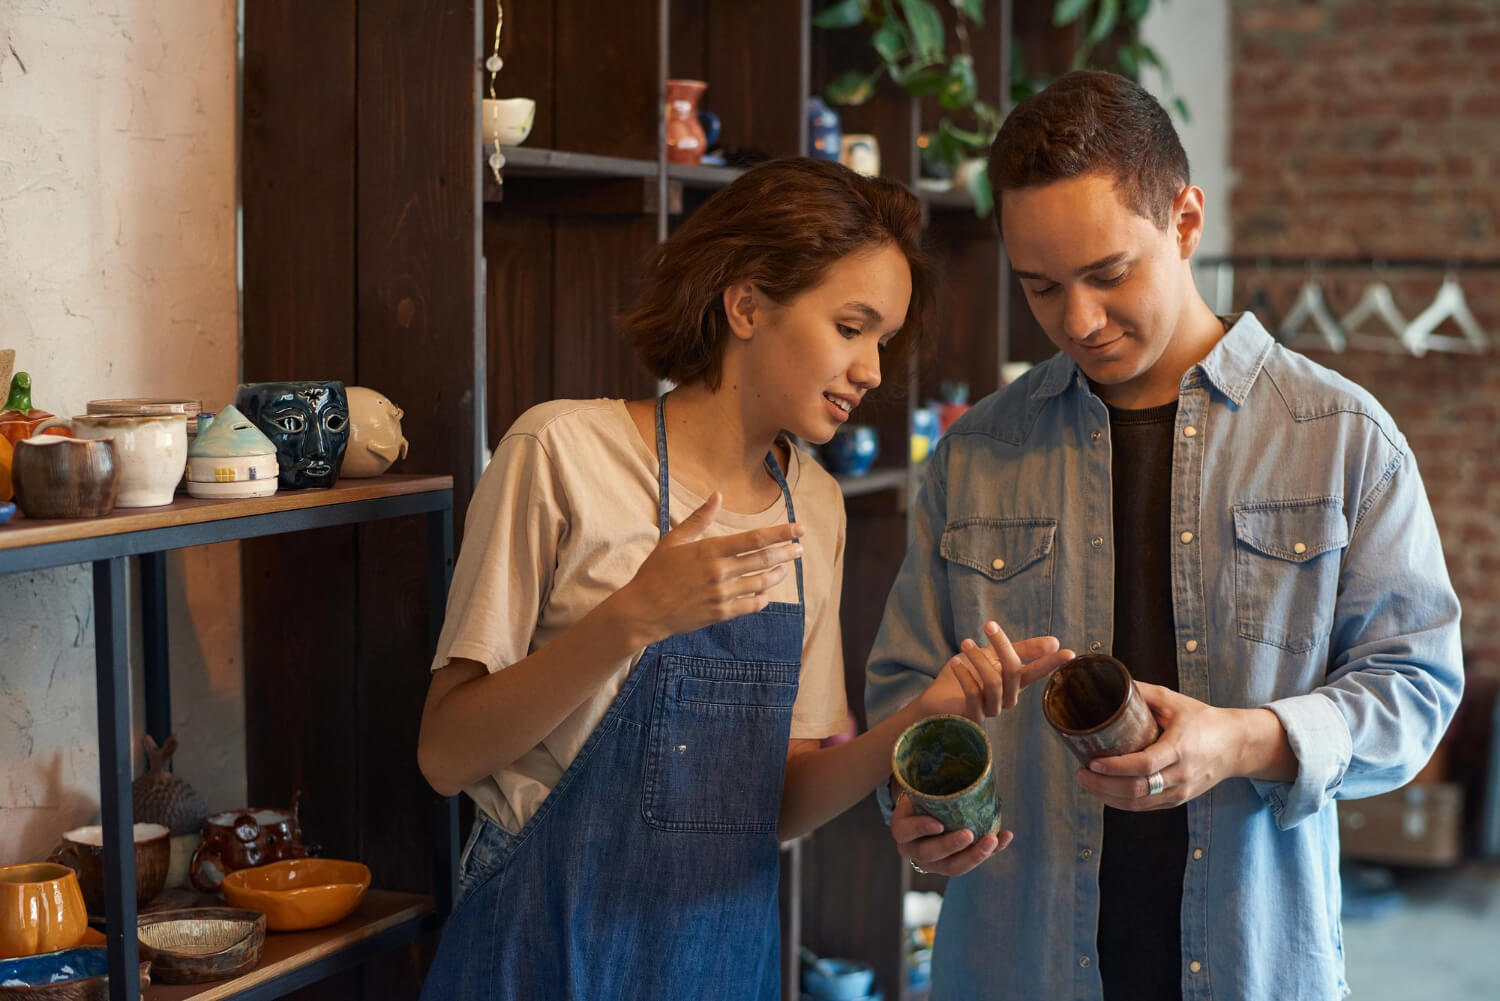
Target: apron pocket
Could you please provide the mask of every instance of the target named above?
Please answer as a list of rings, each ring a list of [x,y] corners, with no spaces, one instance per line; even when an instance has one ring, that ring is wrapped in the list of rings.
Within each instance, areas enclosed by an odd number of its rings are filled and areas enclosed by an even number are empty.
[[[774,833],[778,819],[791,719],[796,696],[799,665],[792,663],[754,663],[667,655],[661,658],[656,696],[650,720],[642,809],[646,821],[659,829],[723,833]]]

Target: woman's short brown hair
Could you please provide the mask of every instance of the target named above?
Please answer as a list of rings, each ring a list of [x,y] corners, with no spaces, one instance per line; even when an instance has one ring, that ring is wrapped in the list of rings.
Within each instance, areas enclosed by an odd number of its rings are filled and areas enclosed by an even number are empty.
[[[990,149],[988,168],[999,223],[1002,193],[1100,172],[1114,178],[1116,192],[1124,205],[1164,230],[1169,225],[1171,208],[1178,191],[1190,181],[1188,160],[1168,114],[1151,94],[1125,77],[1101,71],[1073,71],[1015,107],[1007,117]]]
[[[835,162],[790,157],[757,165],[706,200],[652,256],[636,301],[619,322],[651,374],[684,385],[701,379],[717,389],[730,327],[723,305],[723,290],[739,282],[748,282],[780,305],[819,283],[831,265],[852,253],[875,246],[892,245],[904,254],[911,270],[912,295],[904,323],[883,354],[883,367],[901,374],[901,361],[926,332],[925,320],[933,298],[933,275],[921,248],[920,201],[906,188],[889,180],[861,176]]]

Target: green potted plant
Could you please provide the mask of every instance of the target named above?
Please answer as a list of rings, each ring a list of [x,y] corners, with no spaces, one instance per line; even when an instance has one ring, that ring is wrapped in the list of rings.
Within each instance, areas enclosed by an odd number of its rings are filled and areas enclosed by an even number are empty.
[[[1002,109],[980,99],[969,35],[970,27],[984,26],[986,0],[953,0],[955,47],[939,10],[931,0],[834,0],[813,17],[814,26],[832,31],[867,26],[877,63],[874,69],[850,68],[829,83],[824,96],[829,103],[847,106],[863,104],[872,96],[881,77],[887,76],[913,97],[936,97],[944,113],[935,129],[919,139],[924,160],[948,173],[956,172],[961,160],[984,157],[1002,121]],[[1167,70],[1154,50],[1139,38],[1139,24],[1151,8],[1152,0],[1054,0],[1052,19],[1053,26],[1086,25],[1071,61],[1071,69],[1093,65],[1137,79],[1143,66],[1154,66],[1169,82]],[[1048,76],[1028,72],[1018,46],[1012,45],[1009,101],[1023,100],[1052,82]],[[990,213],[993,197],[984,169],[965,172],[978,216]],[[1186,104],[1177,96],[1171,104],[1185,120],[1188,116]]]

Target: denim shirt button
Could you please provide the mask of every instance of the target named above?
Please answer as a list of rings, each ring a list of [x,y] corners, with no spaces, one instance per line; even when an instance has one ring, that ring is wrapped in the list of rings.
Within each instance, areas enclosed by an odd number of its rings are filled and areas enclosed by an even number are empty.
[[[1196,651],[1199,645],[1195,639],[1190,639],[1186,641],[1185,646],[1186,651],[1191,653]]]
[[[1096,536],[1091,539],[1091,546],[1097,549],[1103,546],[1104,540],[1102,536]]]
[[[1192,856],[1194,860],[1200,860],[1204,857],[1204,853],[1201,848],[1197,848],[1193,850]]]
[[[1096,442],[1099,441],[1102,436],[1102,430],[1096,429],[1091,433],[1091,440]]]
[[[1194,960],[1189,965],[1189,969],[1194,973],[1200,972],[1202,968],[1201,962]]]
[[[1089,860],[1092,856],[1092,850],[1088,848],[1085,848],[1080,851],[1079,856],[1081,860]]]
[[[1180,540],[1182,544],[1189,544],[1193,541],[1194,535],[1191,531],[1185,531],[1180,534]]]
[[[1005,566],[1005,561],[1003,558],[995,557],[991,563],[992,569],[998,571],[1003,570]]]
[[[1079,965],[1086,968],[1090,966],[1091,961],[1089,956],[1085,955],[1079,957]]]
[[[1097,653],[1102,649],[1102,643],[1096,640],[1089,644],[1089,651]]]
[[[1197,430],[1194,426],[1188,425],[1183,430],[1184,437],[1191,438],[1196,436]]]
[[[1308,548],[1305,543],[1299,541],[1294,544],[1293,549],[1296,554],[1304,554]]]

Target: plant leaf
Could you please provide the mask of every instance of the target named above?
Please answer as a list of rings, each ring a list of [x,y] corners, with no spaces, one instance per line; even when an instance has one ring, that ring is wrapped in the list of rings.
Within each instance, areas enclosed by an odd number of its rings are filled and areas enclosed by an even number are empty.
[[[1053,25],[1061,27],[1071,23],[1079,18],[1090,5],[1091,0],[1057,0],[1053,13]]]
[[[874,92],[875,82],[883,70],[877,70],[873,75],[857,70],[849,70],[829,83],[824,94],[828,103],[847,106],[864,104]]]
[[[886,22],[871,36],[872,45],[885,63],[892,64],[899,62],[908,52],[910,47],[910,37],[905,27],[899,20],[894,19]]]
[[[985,0],[953,0],[955,7],[961,14],[965,15],[977,25],[983,28],[984,22],[984,12]]]
[[[1127,0],[1126,9],[1126,15],[1128,19],[1133,22],[1138,22],[1143,19],[1149,11],[1151,4],[1151,0]]]
[[[940,61],[943,57],[945,49],[945,29],[941,16],[928,0],[898,0],[913,40],[913,46],[919,61],[926,63]]]
[[[948,77],[947,70],[940,66],[928,66],[914,69],[901,75],[897,81],[912,97],[923,97],[939,93],[943,88]]]
[[[972,58],[966,55],[955,56],[940,90],[940,103],[942,107],[949,110],[967,107],[973,103],[977,90],[977,81]]]
[[[1178,96],[1172,100],[1172,105],[1185,123],[1191,123],[1191,118],[1188,106],[1182,97]]]
[[[831,29],[839,29],[853,27],[862,21],[864,13],[859,0],[838,0],[834,4],[824,9],[812,18],[813,25],[820,28]]]
[[[1117,59],[1125,74],[1133,79],[1139,79],[1139,62],[1135,50],[1137,44],[1133,43],[1122,47],[1117,54]]]
[[[1090,45],[1095,45],[1107,38],[1118,22],[1120,10],[1119,0],[1100,0],[1099,7],[1096,15],[1087,37]]]
[[[1161,76],[1164,87],[1170,89],[1171,85],[1171,74],[1169,69],[1162,61],[1152,47],[1144,43],[1136,43],[1138,57],[1143,65],[1148,64],[1155,68]]]

